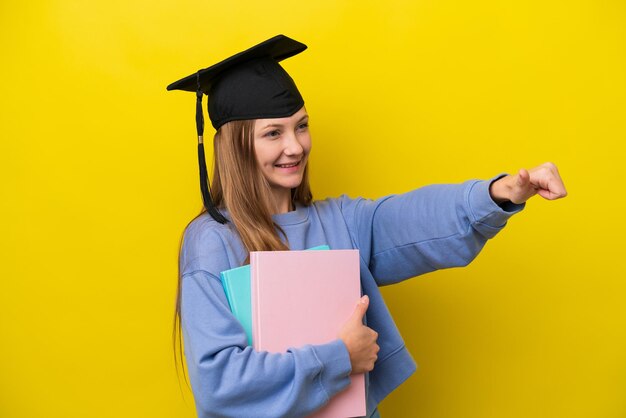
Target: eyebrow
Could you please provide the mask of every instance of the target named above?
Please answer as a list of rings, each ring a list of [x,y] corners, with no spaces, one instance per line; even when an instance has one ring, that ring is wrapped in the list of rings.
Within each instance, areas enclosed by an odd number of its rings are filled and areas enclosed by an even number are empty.
[[[272,127],[283,127],[284,125],[285,124],[276,123],[272,123],[274,124],[269,124],[263,127],[262,130]],[[307,115],[309,114],[305,115],[301,118],[299,119],[297,123],[300,123],[305,120],[308,120],[309,116]]]

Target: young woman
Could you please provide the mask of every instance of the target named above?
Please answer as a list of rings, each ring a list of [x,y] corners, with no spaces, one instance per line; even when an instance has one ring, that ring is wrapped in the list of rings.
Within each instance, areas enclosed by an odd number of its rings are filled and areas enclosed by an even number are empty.
[[[350,373],[366,372],[367,417],[378,416],[376,405],[413,373],[416,367],[377,288],[441,268],[467,265],[489,240],[502,229],[508,218],[522,209],[526,200],[537,194],[552,200],[567,194],[555,166],[549,162],[533,169],[484,181],[470,181],[456,185],[435,185],[376,200],[345,197],[313,202],[307,175],[312,142],[308,126],[308,114],[296,86],[277,62],[300,52],[307,47],[280,35],[171,85],[167,88],[196,91],[201,182],[206,211],[191,222],[185,230],[180,256],[180,275],[177,317],[184,339],[184,352],[199,417],[303,417],[315,411],[348,386]],[[221,272],[247,263],[251,250],[301,250],[325,244],[332,249],[359,249],[362,291],[364,295],[336,338],[324,344],[295,347],[284,353],[255,352],[247,343],[246,333],[231,312],[219,278]],[[206,184],[200,103],[204,93],[209,95],[209,114],[216,131],[214,139],[214,170],[211,195]]]

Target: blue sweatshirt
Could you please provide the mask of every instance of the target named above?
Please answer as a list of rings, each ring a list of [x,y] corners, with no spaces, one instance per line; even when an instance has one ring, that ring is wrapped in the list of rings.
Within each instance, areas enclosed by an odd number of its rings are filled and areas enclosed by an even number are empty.
[[[486,242],[504,227],[508,218],[522,209],[523,205],[506,204],[500,207],[489,196],[489,181],[473,181],[457,185],[432,185],[403,194],[373,200],[344,197],[314,202],[311,206],[297,206],[295,211],[274,215],[274,221],[285,230],[291,250],[300,250],[326,244],[332,249],[359,249],[362,292],[370,297],[370,303],[366,316],[367,325],[377,332],[380,349],[374,368],[366,377],[368,417],[385,397],[413,373],[416,367],[386,306],[378,287],[439,269],[466,265],[475,258]],[[286,353],[255,352],[247,343],[245,331],[231,312],[219,278],[220,272],[242,265],[247,255],[233,224],[219,224],[205,213],[192,221],[185,231],[180,260],[182,279],[182,303],[181,308],[184,349],[198,417],[303,417],[324,405],[335,395],[348,386],[351,367],[348,351],[340,338],[325,344],[290,348]]]

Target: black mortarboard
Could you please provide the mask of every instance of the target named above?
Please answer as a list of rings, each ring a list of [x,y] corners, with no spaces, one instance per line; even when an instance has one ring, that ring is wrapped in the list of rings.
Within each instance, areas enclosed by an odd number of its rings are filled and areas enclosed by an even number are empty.
[[[203,94],[208,94],[208,111],[213,127],[217,129],[227,122],[235,120],[289,117],[297,111],[305,104],[294,82],[278,62],[304,51],[308,46],[282,35],[278,35],[207,68],[199,71],[169,85],[166,90],[180,90],[196,92],[196,123],[199,143],[198,149],[201,189],[205,207],[211,216],[220,223],[227,223],[226,218],[215,208],[210,195],[203,143],[204,121],[201,102]]]

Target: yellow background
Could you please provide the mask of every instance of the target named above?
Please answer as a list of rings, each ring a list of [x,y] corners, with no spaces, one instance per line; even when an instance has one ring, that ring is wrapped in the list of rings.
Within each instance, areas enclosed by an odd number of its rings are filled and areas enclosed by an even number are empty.
[[[193,417],[193,400],[188,390],[181,393],[172,360],[171,331],[178,241],[185,224],[200,211],[194,119],[194,95],[164,90],[167,84],[280,32],[308,44],[308,51],[285,62],[305,98],[313,132],[312,183],[316,198],[346,194],[372,197],[404,191],[426,184],[484,178],[553,160],[559,167],[571,195],[553,203],[535,197],[469,267],[436,272],[382,291],[420,369],[381,405],[382,417],[475,418],[616,418],[626,416],[626,291],[624,261],[624,142],[626,138],[626,3],[620,0],[498,1],[494,0],[344,1],[65,1],[2,2],[0,6],[1,84],[0,140],[1,218],[0,345],[0,417]]]

